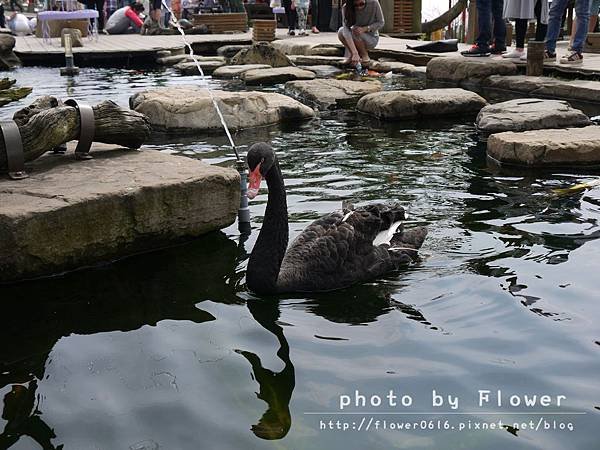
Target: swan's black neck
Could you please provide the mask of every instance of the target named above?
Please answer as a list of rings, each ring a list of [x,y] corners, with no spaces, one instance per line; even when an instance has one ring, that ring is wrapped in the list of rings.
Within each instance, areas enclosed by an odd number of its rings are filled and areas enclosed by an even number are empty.
[[[277,281],[281,264],[287,248],[288,240],[288,218],[285,186],[278,162],[275,160],[274,164],[265,177],[268,188],[268,200],[261,230],[249,259],[246,279],[249,289],[260,294],[273,294],[277,292]]]

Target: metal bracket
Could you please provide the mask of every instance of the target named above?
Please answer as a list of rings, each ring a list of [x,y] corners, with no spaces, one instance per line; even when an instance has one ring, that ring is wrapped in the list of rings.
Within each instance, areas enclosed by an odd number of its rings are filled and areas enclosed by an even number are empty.
[[[63,103],[66,105],[71,106],[76,108],[79,114],[80,122],[80,133],[77,145],[75,151],[75,155],[76,159],[84,160],[93,159],[89,152],[94,138],[95,130],[95,120],[93,110],[91,106],[85,103],[72,99],[68,99]]]
[[[10,120],[11,121],[0,121],[0,130],[4,140],[7,160],[8,174],[11,179],[18,180],[23,179],[28,177],[25,171],[24,164],[24,155],[21,135],[17,125],[14,121]]]

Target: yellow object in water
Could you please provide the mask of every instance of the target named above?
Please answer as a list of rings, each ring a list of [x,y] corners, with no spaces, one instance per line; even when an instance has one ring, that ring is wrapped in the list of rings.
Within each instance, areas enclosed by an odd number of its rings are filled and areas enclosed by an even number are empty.
[[[563,196],[566,195],[570,195],[575,194],[587,189],[600,185],[600,179],[596,179],[591,181],[577,184],[573,186],[567,188],[553,189],[553,192],[557,195]]]

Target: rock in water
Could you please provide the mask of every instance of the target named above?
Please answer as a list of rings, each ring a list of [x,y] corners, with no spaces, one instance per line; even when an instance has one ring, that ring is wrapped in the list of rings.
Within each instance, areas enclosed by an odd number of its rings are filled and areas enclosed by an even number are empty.
[[[231,65],[264,64],[273,67],[287,67],[293,65],[289,59],[284,53],[265,42],[260,42],[241,50],[231,59]]]
[[[267,69],[272,67],[267,65],[253,64],[247,65],[235,65],[223,66],[216,69],[212,74],[213,78],[218,78],[229,79],[239,77],[245,72],[256,69]]]
[[[234,221],[239,204],[239,175],[235,170],[206,164],[194,159],[170,155],[155,150],[133,151],[94,144],[93,151],[96,157],[90,161],[80,162],[69,156],[58,157],[47,154],[27,166],[32,167],[28,179],[16,181],[0,179],[0,282],[11,281],[28,277],[53,274],[158,248],[228,226]]]
[[[224,45],[226,46],[219,47],[217,50],[217,54],[226,58],[231,58],[237,54],[239,52],[244,49],[246,49],[250,47],[250,45]]]
[[[248,85],[272,85],[294,80],[310,80],[315,78],[316,76],[314,72],[298,68],[299,67],[277,67],[279,68],[263,69],[256,69],[244,72],[241,76],[241,79]]]
[[[82,34],[81,30],[72,28],[63,28],[61,31],[61,46],[65,48],[65,35],[68,34],[71,36],[71,41],[72,47],[83,47],[83,41]]]
[[[207,90],[192,86],[183,86],[151,90],[135,94],[130,99],[130,107],[136,111],[146,115],[155,129],[166,131],[173,130],[204,131],[222,131],[222,125],[216,112]],[[233,130],[245,129],[287,121],[295,121],[309,119],[315,116],[315,112],[310,108],[291,98],[281,94],[250,91],[233,92],[216,90],[212,93],[218,100],[221,111],[229,128]]]
[[[450,89],[435,89],[381,92],[367,95],[361,98],[356,106],[359,111],[384,119],[391,120],[408,119],[420,117],[435,117],[459,115],[476,115],[487,103],[485,99],[475,93],[458,88]]]
[[[495,133],[507,131],[523,131],[539,129],[575,127],[581,127],[591,125],[591,121],[582,111],[572,108],[566,101],[529,98],[524,98],[494,104],[486,106],[479,112],[476,122],[478,130],[484,133]]]
[[[200,71],[196,62],[193,61],[189,62],[182,62],[175,65],[174,68],[185,75],[200,75]],[[207,61],[201,60],[197,60],[205,75],[213,73],[216,69],[225,65],[225,62],[216,60],[211,60]]]
[[[563,166],[571,168],[575,167],[596,166],[600,165],[600,126],[588,126],[581,128],[576,128],[535,130],[517,133],[513,132],[504,132],[491,135],[487,142],[487,153],[490,158],[503,164],[533,167],[556,167]]]
[[[363,96],[367,94],[381,91],[383,85],[378,81],[357,81],[324,79],[319,80],[299,81],[289,81],[285,86],[286,91],[302,99],[315,104],[322,108],[349,107],[353,106]]]
[[[437,81],[448,82],[460,85],[461,82],[472,80],[479,81],[492,75],[517,75],[517,67],[513,62],[505,60],[498,60],[487,58],[444,57],[437,57],[432,59],[427,65],[427,79]]]
[[[13,51],[16,42],[14,37],[10,35],[6,34],[0,34],[0,70],[9,70],[13,68],[21,66],[21,62],[20,60]]]

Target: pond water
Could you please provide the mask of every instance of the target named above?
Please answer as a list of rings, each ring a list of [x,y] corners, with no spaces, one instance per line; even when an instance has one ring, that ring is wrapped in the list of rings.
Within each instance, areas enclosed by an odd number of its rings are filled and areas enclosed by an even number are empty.
[[[56,278],[0,287],[3,308],[0,325],[0,448],[129,449],[343,449],[356,448],[457,449],[597,449],[600,412],[600,364],[599,303],[595,279],[600,269],[600,188],[560,198],[552,190],[595,178],[566,171],[520,172],[488,168],[470,120],[383,124],[347,111],[323,114],[311,122],[258,129],[234,137],[243,151],[256,140],[270,141],[277,150],[286,180],[292,239],[312,220],[338,207],[345,198],[359,202],[397,200],[408,207],[410,225],[426,224],[430,231],[419,263],[383,279],[339,292],[265,300],[248,293],[244,284],[246,262],[258,233],[267,198],[265,189],[251,204],[253,234],[245,241],[233,226],[190,243]],[[93,103],[109,97],[125,106],[132,92],[158,85],[187,84],[198,79],[177,77],[172,73],[85,69],[75,82],[56,76],[56,69],[26,68],[14,73],[19,83],[36,88],[31,97],[2,110],[4,118],[42,93],[83,98]],[[234,161],[224,137],[155,137],[151,146],[219,165]],[[565,396],[560,406],[510,406],[509,396]],[[432,406],[432,391],[458,398],[458,406]],[[479,406],[479,390],[491,390],[490,402]],[[480,429],[500,421],[511,426],[485,432]],[[417,429],[382,429],[384,420],[388,428],[416,422]],[[356,391],[367,396],[367,405],[354,405]],[[339,415],[342,395],[350,396],[351,403]],[[398,396],[397,406],[387,405],[389,390]],[[384,400],[380,406],[368,405],[373,394]],[[328,429],[330,419],[334,427],[348,423],[349,431]],[[411,406],[401,406],[400,397],[410,396]],[[501,390],[502,406],[497,405],[496,390]]]

